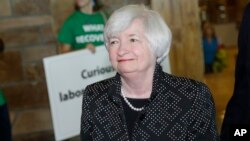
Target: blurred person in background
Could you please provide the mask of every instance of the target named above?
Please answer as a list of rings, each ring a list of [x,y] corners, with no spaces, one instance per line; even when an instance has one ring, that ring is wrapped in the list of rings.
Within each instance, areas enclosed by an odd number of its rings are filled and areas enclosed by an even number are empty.
[[[80,49],[89,49],[93,54],[95,51],[95,47],[102,45],[104,45],[103,32],[104,27],[106,20],[106,14],[103,13],[105,12],[98,11],[100,8],[96,0],[75,0],[75,10],[65,21],[60,29],[58,36],[58,40],[60,44],[59,51],[59,53],[64,53]]]
[[[238,54],[236,62],[235,75],[235,80],[234,91],[232,96],[227,106],[226,111],[223,122],[221,132],[221,141],[229,141],[232,134],[230,134],[230,129],[234,125],[241,125],[250,127],[250,2],[246,7],[244,12],[243,17],[239,31],[238,40]],[[247,134],[249,134],[249,130]]]
[[[202,39],[203,51],[204,57],[205,69],[205,73],[212,73],[213,71],[213,64],[215,60],[216,56],[216,52],[218,48],[219,43],[218,39],[215,34],[214,28],[210,22],[206,21],[205,20],[202,26]]]
[[[5,96],[4,97],[4,93],[2,89],[0,87],[0,141],[10,141],[12,140],[11,131],[11,125],[9,115],[8,109]],[[1,69],[5,67],[1,66],[4,65],[4,61],[3,63],[1,57],[3,55],[4,49],[4,43],[2,39],[0,38],[0,71],[2,71]]]

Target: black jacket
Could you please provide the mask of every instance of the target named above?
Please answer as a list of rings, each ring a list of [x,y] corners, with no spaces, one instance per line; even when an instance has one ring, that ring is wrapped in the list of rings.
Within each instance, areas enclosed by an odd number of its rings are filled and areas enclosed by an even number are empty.
[[[212,97],[208,88],[202,83],[185,78],[173,76],[163,72],[160,66],[156,65],[153,82],[152,93],[148,104],[144,108],[139,115],[132,134],[132,140],[135,141],[214,141],[218,139],[215,123],[215,109]],[[119,73],[115,77],[87,86],[83,98],[83,102],[81,122],[81,141],[128,141],[129,137],[122,105],[122,98],[120,94],[121,82]]]
[[[230,100],[227,106],[226,112],[225,114],[221,132],[221,140],[224,141],[229,141],[229,137],[234,135],[231,133],[230,135],[230,130],[228,130],[234,126],[231,125],[250,126],[250,4],[248,4],[244,12],[243,18],[241,24],[239,32],[238,41],[238,54],[236,63],[235,76],[235,83],[233,95]]]

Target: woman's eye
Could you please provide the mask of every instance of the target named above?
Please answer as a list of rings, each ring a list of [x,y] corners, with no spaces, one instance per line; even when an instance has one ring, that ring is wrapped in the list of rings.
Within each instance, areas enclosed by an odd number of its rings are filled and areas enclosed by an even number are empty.
[[[133,38],[129,40],[132,42],[135,42],[139,40]]]
[[[110,45],[113,45],[118,44],[118,41],[114,40],[115,41],[110,41]]]
[[[111,45],[116,43],[116,41],[111,41],[110,43]]]

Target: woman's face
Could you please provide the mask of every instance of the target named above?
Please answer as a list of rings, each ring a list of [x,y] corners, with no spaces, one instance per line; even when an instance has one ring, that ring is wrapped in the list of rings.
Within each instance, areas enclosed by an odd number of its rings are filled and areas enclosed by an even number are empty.
[[[86,6],[91,0],[75,0],[76,3],[79,8]]]
[[[149,47],[150,46],[145,36],[145,33],[143,27],[142,21],[138,19],[135,19],[128,28],[127,28],[118,35],[113,37],[109,40],[108,47],[109,57],[113,67],[117,71],[121,74],[122,74],[147,71],[149,69],[155,66],[156,58],[153,54]]]

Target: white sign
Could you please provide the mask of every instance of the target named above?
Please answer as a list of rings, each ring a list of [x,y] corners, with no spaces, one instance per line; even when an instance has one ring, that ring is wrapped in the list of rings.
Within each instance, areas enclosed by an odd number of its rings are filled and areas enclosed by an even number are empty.
[[[88,85],[107,78],[114,76],[116,72],[115,72],[110,63],[108,55],[105,46],[95,48],[97,53],[93,54],[88,50],[82,50],[60,55],[44,58],[44,64],[47,84],[48,90],[54,130],[56,140],[62,140],[67,139],[80,134],[80,123],[82,103],[82,97],[85,87]],[[166,59],[162,62],[163,70],[169,73],[170,71],[170,67],[168,59]]]
[[[115,72],[112,67],[109,61],[108,54],[105,47],[98,47],[95,54],[93,54],[88,50],[82,50],[60,55],[44,58],[44,64],[46,77],[48,90],[53,123],[54,131],[56,140],[61,140],[69,138],[80,134],[80,122],[82,102],[82,95],[86,86],[92,83],[114,76]]]

